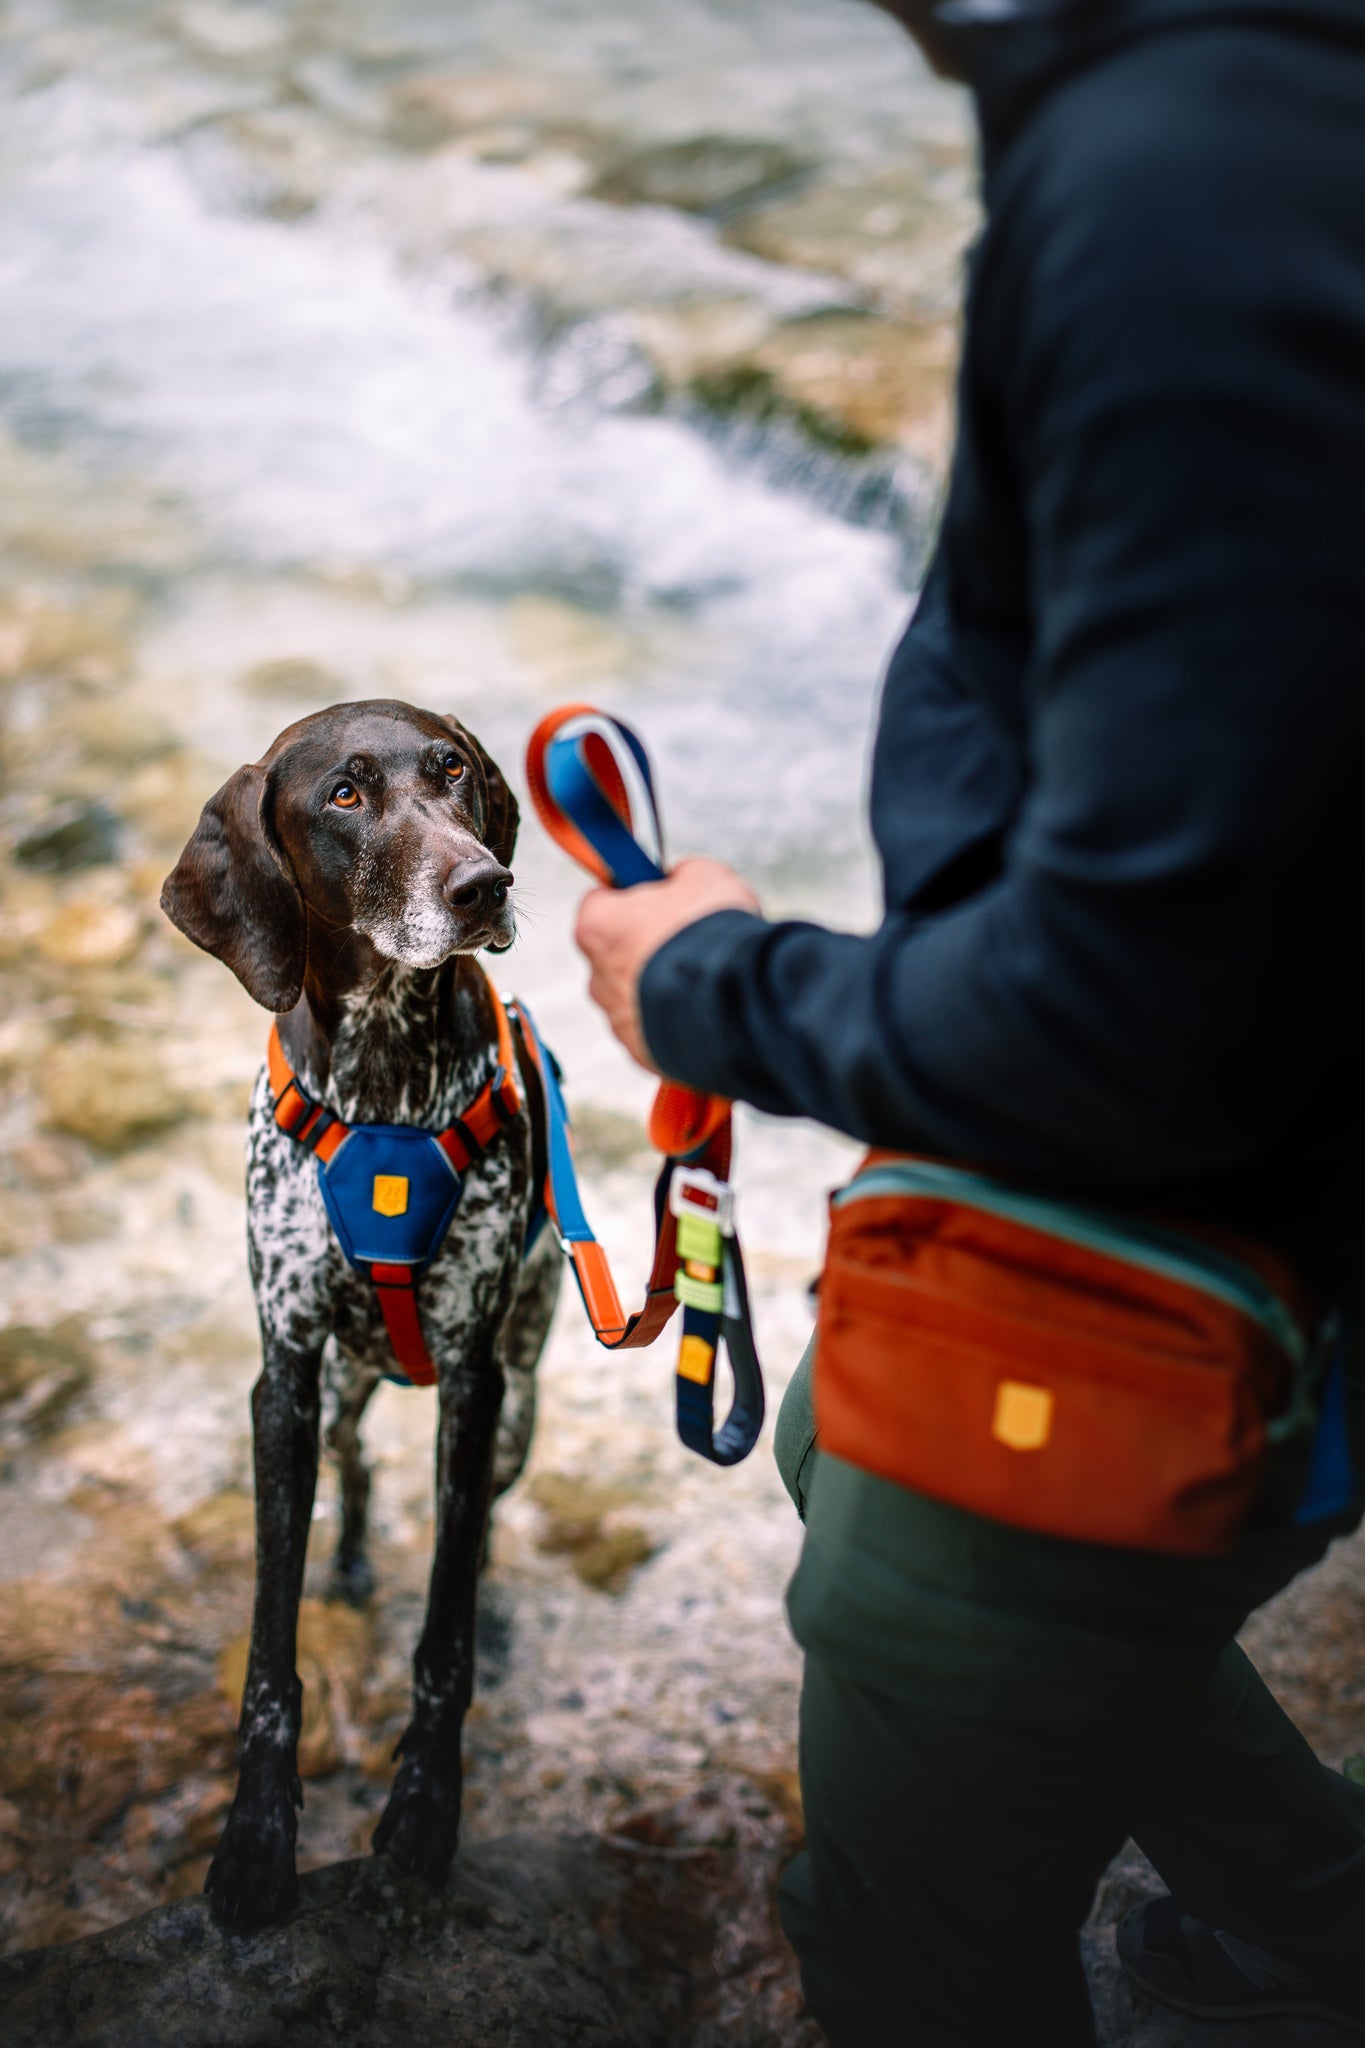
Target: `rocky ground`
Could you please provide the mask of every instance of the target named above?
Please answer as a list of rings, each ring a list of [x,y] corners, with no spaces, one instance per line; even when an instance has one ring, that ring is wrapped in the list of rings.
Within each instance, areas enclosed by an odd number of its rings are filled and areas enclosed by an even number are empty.
[[[736,859],[773,905],[856,925],[873,903],[872,865],[854,822],[878,667],[905,611],[947,445],[961,250],[973,220],[971,151],[961,102],[923,77],[881,20],[840,0],[605,10],[586,0],[100,7],[11,0],[0,15],[0,706],[0,1929],[5,2042],[513,2039],[805,2047],[814,2040],[771,1909],[772,1883],[801,1835],[793,1749],[798,1663],[780,1608],[800,1534],[765,1450],[731,1474],[702,1467],[671,1440],[667,1361],[608,1359],[566,1303],[546,1357],[540,1425],[526,1481],[499,1507],[485,1588],[478,1695],[469,1721],[466,1850],[449,1896],[433,1905],[361,1863],[391,1772],[429,1560],[432,1397],[385,1387],[371,1411],[379,1597],[364,1614],[323,1600],[335,1502],[325,1473],[301,1624],[304,1909],[294,1931],[243,1946],[214,1932],[197,1895],[228,1800],[252,1575],[247,1402],[257,1352],[242,1240],[241,1124],[265,1023],[227,974],[166,928],[155,897],[208,792],[288,721],[336,698],[394,694],[462,712],[515,775],[524,733],[551,702],[589,693],[640,722],[658,751],[679,842]],[[647,1233],[646,1091],[587,1013],[567,936],[577,881],[531,827],[516,857],[524,937],[499,974],[528,997],[567,1065],[594,1215],[623,1274],[640,1271]],[[822,1133],[744,1118],[740,1136],[746,1249],[774,1400],[804,1344],[826,1190],[846,1173],[851,1149]],[[1328,1760],[1365,1750],[1365,1592],[1357,1543],[1275,1603],[1247,1640]],[[1115,1976],[1107,1927],[1149,1880],[1131,1861],[1111,1872],[1087,1940],[1107,2048],[1202,2039],[1137,2008]],[[517,2018],[470,2032],[474,1990]],[[341,2033],[340,1986],[371,2033]]]
[[[6,1949],[43,1953],[1,1982],[15,2009],[7,2039],[132,2040],[129,1983],[143,2042],[254,2039],[247,2004],[224,2033],[193,2035],[177,2002],[250,1979],[279,1988],[278,1937],[260,1951],[222,1942],[194,1902],[231,1792],[233,1710],[244,1668],[252,1565],[245,1407],[255,1347],[241,1252],[240,1120],[260,1041],[260,1018],[223,973],[169,932],[152,908],[159,881],[204,792],[196,757],[138,701],[131,601],[23,602],[0,621],[9,667],[4,764],[13,849],[3,897],[5,1154],[0,1200],[9,1320],[0,1333],[0,1911]],[[806,2044],[812,2038],[772,1911],[772,1886],[801,1834],[793,1745],[797,1662],[779,1608],[798,1533],[767,1456],[724,1476],[688,1460],[669,1439],[664,1371],[607,1360],[566,1312],[547,1357],[541,1427],[527,1480],[499,1509],[485,1599],[479,1695],[469,1721],[468,1867],[446,1905],[399,1902],[399,1945],[367,2010],[375,2042],[434,2021],[446,1970],[527,2007],[525,2039]],[[302,1619],[304,1868],[320,1871],[364,1852],[391,1773],[427,1570],[430,1396],[384,1389],[374,1412],[380,1597],[364,1614],[322,1599],[333,1509],[325,1481]],[[1259,1616],[1247,1638],[1293,1713],[1331,1761],[1360,1750],[1365,1719],[1365,1581],[1356,1542]],[[748,1130],[746,1194],[760,1327],[779,1388],[804,1336],[802,1288],[819,1252],[816,1204],[792,1207],[787,1185],[832,1182],[843,1156],[833,1141],[754,1122]],[[308,1891],[308,1939],[287,1942],[290,2032],[331,2040],[322,1984],[370,1981],[360,1926],[385,1905],[384,1880],[357,1868]],[[618,1105],[588,1097],[580,1113],[580,1147],[617,1254],[637,1252],[649,1166],[636,1123]],[[1128,1863],[1106,1883],[1088,1945],[1110,2047],[1201,2038],[1137,2008],[1115,1973],[1106,1929],[1151,1877]],[[165,2035],[151,2033],[142,2002],[149,1981],[163,1986]],[[538,2015],[563,1997],[563,2033],[545,2033]],[[1266,2043],[1323,2037],[1263,2030]],[[99,1934],[153,1908],[128,1934]]]

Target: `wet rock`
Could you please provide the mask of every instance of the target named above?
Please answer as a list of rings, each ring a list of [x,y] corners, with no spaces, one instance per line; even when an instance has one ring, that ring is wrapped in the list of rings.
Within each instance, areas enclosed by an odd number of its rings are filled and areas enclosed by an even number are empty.
[[[466,201],[451,211],[445,231],[450,242],[493,280],[528,295],[552,324],[599,315],[613,319],[641,307],[674,306],[690,301],[748,297],[777,316],[790,317],[852,302],[850,292],[833,280],[764,265],[717,241],[713,228],[681,212],[656,212],[646,237],[631,210],[587,199],[508,211],[499,219],[490,194],[480,196],[475,167],[468,167]],[[511,179],[515,172],[478,171],[482,179]]]
[[[82,1175],[87,1163],[87,1154],[72,1140],[36,1135],[17,1143],[10,1152],[11,1163],[23,1180],[35,1187],[50,1188],[68,1187]]]
[[[76,604],[30,592],[0,606],[0,678],[24,674],[67,675],[101,688],[123,676],[130,662],[130,632],[137,604],[131,592],[108,588]]]
[[[116,814],[99,799],[71,799],[52,805],[42,818],[23,835],[14,848],[14,858],[22,865],[38,872],[64,874],[114,861],[121,847],[122,825]]]
[[[730,244],[777,263],[828,273],[848,280],[885,310],[935,318],[951,317],[960,302],[962,250],[977,218],[965,176],[952,203],[935,191],[917,167],[862,183],[821,183],[795,196],[746,211],[726,226],[725,237]]]
[[[238,1488],[231,1488],[205,1498],[174,1524],[176,1534],[209,1570],[250,1575],[254,1558],[254,1502],[250,1494]]]
[[[788,1822],[753,1780],[725,1777],[667,1807],[631,1811],[609,1836],[525,1834],[463,1844],[450,1880],[439,1893],[400,1879],[383,1858],[341,1863],[301,1877],[299,1909],[289,1926],[246,1937],[224,1934],[197,1897],[66,1948],[39,1950],[0,1964],[0,2029],[9,2048],[36,2048],[60,2037],[74,2048],[261,2048],[268,2042],[386,2048],[398,2040],[567,2048],[817,2048],[820,2035],[802,2009],[795,1967],[776,1922],[774,1880],[795,1846]],[[148,1826],[139,1813],[134,1831],[142,1841]]]
[[[121,774],[174,754],[180,745],[174,729],[150,705],[118,696],[92,696],[87,694],[74,703],[56,723],[57,731],[74,739],[85,761],[104,769],[113,769]]]
[[[938,471],[946,460],[951,436],[953,375],[958,347],[955,325],[880,321],[833,313],[784,324],[749,353],[704,371],[695,382],[696,395],[717,411],[744,414],[758,419],[793,418],[814,439],[854,455],[889,446],[910,453]]]
[[[133,774],[120,786],[120,810],[158,850],[178,851],[197,824],[207,791],[214,786],[203,765],[184,752],[157,760]]]
[[[780,143],[713,135],[658,145],[620,159],[593,188],[594,196],[617,203],[663,205],[713,218],[723,218],[745,204],[751,204],[792,183],[807,167]]]
[[[1202,2022],[1151,2001],[1131,1985],[1118,1960],[1113,1929],[1128,1908],[1163,1891],[1159,1878],[1142,1854],[1130,1843],[1111,1865],[1098,1890],[1095,1906],[1081,1942],[1100,2048],[1230,2048],[1307,2048],[1349,2048],[1359,2037],[1323,2022],[1299,2018],[1264,2018],[1245,2030],[1230,2028],[1228,2022]]]
[[[581,1170],[601,1171],[656,1162],[657,1156],[650,1143],[647,1130],[642,1120],[606,1106],[586,1101],[575,1105],[573,1113],[573,1139],[575,1156]]]
[[[102,1151],[117,1153],[177,1126],[193,1107],[164,1066],[155,1042],[107,1040],[93,1036],[71,1039],[54,1048],[38,1079],[48,1127],[85,1139]]]
[[[384,1859],[364,1858],[302,1875],[299,1908],[289,1925],[250,1936],[225,1934],[197,1895],[66,1946],[37,1949],[0,1963],[0,2029],[9,2048],[217,2048],[259,2048],[278,2041],[294,2048],[389,2048],[397,2040],[597,2048],[816,2048],[822,2035],[802,2009],[794,1964],[776,1924],[773,1883],[795,1844],[760,1785],[723,1779],[663,1808],[628,1814],[610,1837],[520,1835],[463,1846],[450,1880],[439,1893],[398,1877]],[[1127,1986],[1113,1952],[1112,1919],[1153,1888],[1150,1874],[1132,1852],[1111,1870],[1083,1944],[1103,2048],[1220,2048],[1227,2031],[1153,2006]],[[1341,2048],[1346,2036],[1317,2022],[1270,2020],[1255,2029],[1263,2048]],[[124,1825],[130,1857],[154,1850],[161,1819],[139,1802]],[[192,1825],[209,1839],[221,1816],[222,1787],[191,1787]],[[0,1807],[0,1858],[24,1853],[15,1810]]]
[[[305,104],[291,103],[242,111],[193,131],[181,145],[198,184],[222,203],[287,222],[306,218],[344,174],[348,158],[341,138],[326,117]]]
[[[290,699],[316,706],[326,706],[345,700],[351,693],[344,679],[326,666],[304,657],[281,657],[256,663],[239,677],[239,686],[248,696],[270,700]]]
[[[629,1496],[623,1489],[605,1487],[564,1475],[544,1472],[532,1480],[528,1490],[545,1517],[537,1547],[543,1555],[566,1555],[579,1581],[600,1592],[619,1593],[625,1590],[635,1570],[658,1552],[660,1546],[637,1523],[620,1519],[618,1509]]]
[[[203,54],[216,59],[241,60],[273,55],[289,40],[289,26],[270,9],[260,6],[222,4],[222,0],[188,0],[172,11],[171,21],[182,37]]]
[[[77,1636],[81,1649],[67,1652],[68,1666],[29,1671],[7,1662],[0,1669],[6,1715],[0,1741],[4,1782],[20,1808],[33,1852],[14,1916],[24,1934],[26,1913],[39,1907],[38,1939],[60,1939],[64,1928],[60,1907],[76,1868],[88,1884],[90,1852],[104,1835],[103,1856],[108,1861],[110,1840],[121,1832],[121,1818],[138,1802],[181,1799],[181,1790],[206,1769],[225,1780],[232,1749],[232,1731],[220,1702],[209,1692],[177,1700],[165,1682],[153,1686],[125,1666],[115,1677]],[[168,1825],[167,1834],[176,1836],[175,1860],[199,1852]],[[117,1894],[107,1871],[99,1872],[105,1888]],[[58,1910],[41,1911],[45,1893]]]
[[[205,1577],[146,1496],[147,1455],[132,1437],[96,1412],[44,1442],[41,1456],[16,1459],[0,1494],[0,1780],[18,1810],[23,1859],[7,1874],[0,1854],[0,1950],[72,1939],[201,1885],[216,1823],[232,1785],[233,1717],[214,1686],[214,1651],[242,1626],[250,1579],[226,1589]]]
[[[325,1776],[348,1760],[358,1760],[365,1750],[359,1730],[364,1682],[373,1654],[373,1627],[367,1614],[348,1605],[305,1599],[299,1608],[297,1668],[303,1687],[303,1719],[299,1745],[299,1774],[304,1780]],[[243,1635],[227,1646],[218,1659],[218,1687],[236,1717],[240,1712],[249,1652],[249,1636]]]
[[[71,968],[100,968],[124,965],[135,956],[142,942],[143,926],[139,913],[128,903],[96,896],[77,896],[63,901],[38,935],[36,948],[43,959],[57,966]],[[76,1128],[68,1122],[63,1127]]]
[[[571,102],[563,84],[522,72],[483,71],[406,80],[393,95],[387,132],[390,140],[413,150],[435,149],[471,131],[516,128],[528,138],[560,112],[569,112]]]
[[[507,609],[506,628],[513,655],[534,672],[547,691],[563,691],[620,674],[629,664],[635,651],[626,635],[608,620],[581,607],[549,595],[529,594],[514,599]]]
[[[585,1478],[578,1474],[543,1470],[535,1473],[526,1483],[524,1491],[553,1523],[580,1523],[596,1520],[633,1501],[637,1497],[631,1487]]]
[[[677,305],[635,308],[624,318],[628,334],[658,373],[665,391],[687,391],[706,373],[728,365],[757,348],[771,334],[775,324],[772,314],[753,298],[685,299]]]
[[[581,1525],[559,1525],[545,1532],[539,1547],[546,1553],[564,1552],[569,1556],[574,1573],[583,1583],[601,1592],[623,1593],[636,1569],[655,1555],[659,1547],[639,1526],[628,1524],[605,1528],[596,1523]]]
[[[0,2014],[9,2048],[47,2048],[59,2037],[75,2048],[258,2048],[287,2041],[293,2047],[386,2048],[396,2040],[441,2040],[447,2048],[517,2042],[552,2048],[620,2048],[648,2037],[619,2019],[612,1991],[612,1955],[593,1926],[593,1905],[606,1888],[587,1851],[573,1841],[523,1839],[463,1855],[445,1895],[401,1881],[378,1859],[345,1864],[302,1877],[299,1910],[290,1926],[251,1937],[227,1935],[213,1923],[206,1900],[189,1900],[67,1949],[41,1951],[0,1966]]]
[[[95,1360],[82,1323],[71,1317],[45,1330],[18,1324],[0,1331],[0,1447],[10,1449],[50,1434],[68,1419],[73,1406],[90,1385]]]

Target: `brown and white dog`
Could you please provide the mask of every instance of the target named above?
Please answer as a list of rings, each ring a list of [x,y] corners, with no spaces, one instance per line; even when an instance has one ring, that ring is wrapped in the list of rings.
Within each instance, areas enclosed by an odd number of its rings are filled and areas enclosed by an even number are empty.
[[[459,721],[386,700],[326,709],[286,729],[259,763],[241,768],[211,800],[162,893],[162,907],[182,932],[230,966],[256,1001],[277,1014],[284,1053],[309,1093],[346,1122],[448,1127],[478,1095],[496,1064],[496,1016],[477,950],[504,950],[514,938],[511,861],[519,809],[497,767]],[[318,1464],[324,1389],[331,1403],[326,1439],[341,1465],[342,1513],[333,1584],[342,1596],[363,1600],[370,1585],[364,1533],[369,1485],[357,1428],[369,1396],[394,1361],[375,1286],[345,1259],[324,1210],[314,1158],[277,1125],[268,1073],[261,1072],[250,1107],[247,1175],[249,1256],[262,1334],[263,1368],[252,1395],[256,1497],[256,1588],[236,1796],[205,1886],[220,1919],[241,1925],[282,1917],[295,1902],[296,1758],[303,1692],[295,1669],[297,1617]],[[473,1684],[476,1585],[491,1498],[514,1481],[527,1455],[534,1413],[534,1373],[558,1292],[561,1253],[549,1229],[524,1260],[524,1234],[536,1197],[531,1119],[523,1113],[472,1163],[449,1236],[419,1283],[420,1318],[440,1389],[434,1555],[426,1619],[415,1654],[413,1713],[398,1749],[402,1762],[373,1842],[404,1870],[440,1879],[456,1850],[461,1800],[461,1731]],[[523,1099],[540,1100],[535,1078],[523,1074]]]

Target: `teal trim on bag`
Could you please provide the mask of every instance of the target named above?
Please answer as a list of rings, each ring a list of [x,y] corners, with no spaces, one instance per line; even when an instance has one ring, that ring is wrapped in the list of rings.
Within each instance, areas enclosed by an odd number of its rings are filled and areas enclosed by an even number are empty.
[[[1285,1353],[1297,1373],[1302,1373],[1309,1357],[1309,1338],[1287,1304],[1259,1275],[1221,1251],[1158,1226],[1016,1190],[969,1171],[937,1163],[908,1162],[870,1167],[832,1197],[835,1207],[880,1195],[907,1195],[943,1199],[1002,1218],[1189,1286],[1234,1307],[1259,1325]]]

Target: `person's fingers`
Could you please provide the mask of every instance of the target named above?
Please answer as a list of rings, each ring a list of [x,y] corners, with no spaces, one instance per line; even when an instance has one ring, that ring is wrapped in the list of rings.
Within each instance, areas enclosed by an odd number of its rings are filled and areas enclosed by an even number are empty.
[[[575,922],[574,937],[581,951],[587,952],[601,928],[603,907],[613,900],[613,891],[600,885],[586,892],[579,904]]]

